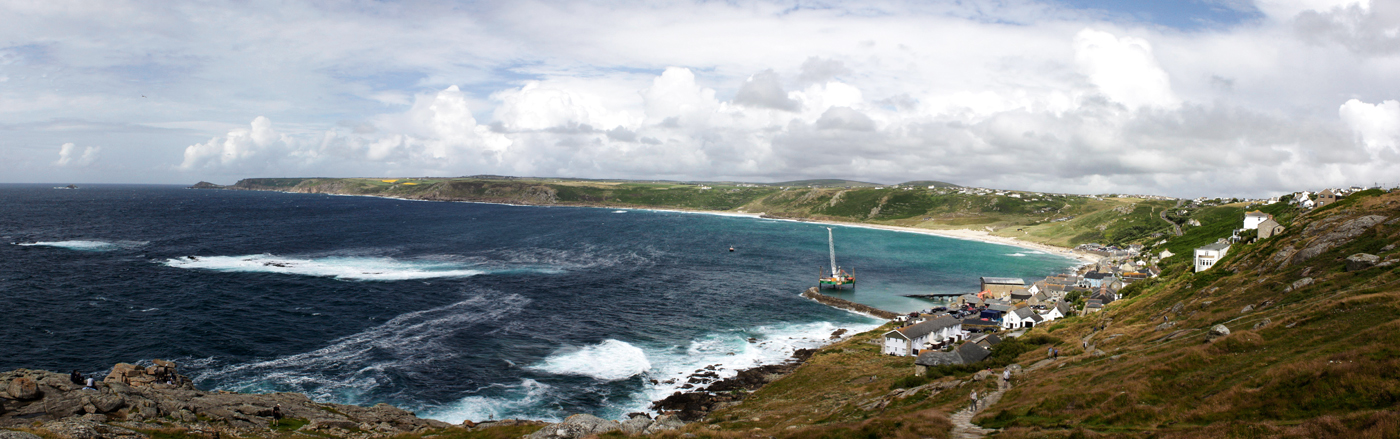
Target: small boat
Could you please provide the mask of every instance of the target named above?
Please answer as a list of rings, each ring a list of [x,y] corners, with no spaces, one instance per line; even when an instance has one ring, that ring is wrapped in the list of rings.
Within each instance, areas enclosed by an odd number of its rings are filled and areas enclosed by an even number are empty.
[[[729,247],[728,251],[731,252],[735,252],[735,248],[731,246],[732,247]]]
[[[79,188],[72,184],[69,185],[61,187],[54,187],[54,189],[77,189]]]
[[[834,241],[831,228],[827,228],[828,232],[830,256],[830,275],[819,274],[819,289],[828,286],[839,289],[846,285],[850,285],[853,290],[855,286],[854,268],[850,274],[848,274],[836,264],[834,245]]]

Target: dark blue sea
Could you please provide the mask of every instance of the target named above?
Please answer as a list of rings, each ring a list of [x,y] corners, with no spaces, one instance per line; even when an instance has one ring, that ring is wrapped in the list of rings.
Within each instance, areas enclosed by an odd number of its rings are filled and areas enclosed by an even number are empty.
[[[173,186],[95,185],[60,191],[48,185],[0,185],[0,369],[33,368],[104,375],[114,363],[171,359],[202,388],[252,392],[299,391],[321,401],[356,404],[391,403],[446,422],[514,417],[555,420],[579,411],[617,419],[675,391],[690,372],[717,363],[730,375],[737,368],[784,361],[795,349],[819,346],[838,328],[866,330],[880,322],[800,298],[828,261],[826,225],[742,217],[623,209],[513,206],[302,194],[185,189]],[[937,305],[899,295],[976,291],[978,276],[1043,277],[1074,265],[1071,259],[1012,247],[855,227],[833,227],[839,264],[857,272],[859,288],[843,297],[900,312]]]

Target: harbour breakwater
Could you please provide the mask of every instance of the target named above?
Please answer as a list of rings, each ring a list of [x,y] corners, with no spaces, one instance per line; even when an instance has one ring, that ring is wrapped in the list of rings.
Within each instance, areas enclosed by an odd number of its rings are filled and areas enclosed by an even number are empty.
[[[822,294],[817,287],[811,287],[802,293],[801,296],[835,308],[846,310],[887,320],[896,318],[899,314],[890,311],[884,310],[838,298]]]

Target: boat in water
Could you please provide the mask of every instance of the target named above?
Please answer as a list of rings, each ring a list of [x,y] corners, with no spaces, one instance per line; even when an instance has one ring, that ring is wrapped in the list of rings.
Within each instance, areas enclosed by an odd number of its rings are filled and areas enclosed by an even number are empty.
[[[77,189],[79,188],[72,184],[69,184],[71,185],[60,187],[54,187],[54,189]]]
[[[829,276],[824,273],[819,276],[819,289],[829,287],[836,289],[840,289],[847,285],[854,289],[855,283],[854,269],[849,274],[836,264],[834,245],[834,240],[831,228],[827,228],[830,254],[830,271]]]

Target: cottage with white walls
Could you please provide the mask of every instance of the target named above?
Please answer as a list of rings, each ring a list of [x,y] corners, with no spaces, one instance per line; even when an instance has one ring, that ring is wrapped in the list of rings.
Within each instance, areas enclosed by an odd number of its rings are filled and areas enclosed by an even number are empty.
[[[1026,328],[1030,328],[1044,320],[1029,307],[1021,307],[1005,314],[1002,319],[1002,327],[1007,329]]]
[[[946,342],[961,340],[963,337],[961,321],[945,314],[921,323],[900,328],[885,333],[883,339],[882,354],[898,356],[911,356],[918,355],[918,351]]]
[[[1046,322],[1054,321],[1054,320],[1068,316],[1072,308],[1068,303],[1062,301],[1056,303],[1045,312],[1040,314],[1041,319]]]
[[[1195,249],[1195,272],[1200,272],[1210,268],[1217,262],[1226,255],[1231,245],[1226,242],[1216,242]]]
[[[1261,223],[1274,217],[1270,214],[1257,210],[1255,211],[1247,212],[1244,219],[1242,228],[1248,230],[1256,230]]]

